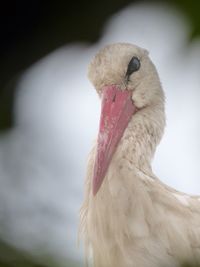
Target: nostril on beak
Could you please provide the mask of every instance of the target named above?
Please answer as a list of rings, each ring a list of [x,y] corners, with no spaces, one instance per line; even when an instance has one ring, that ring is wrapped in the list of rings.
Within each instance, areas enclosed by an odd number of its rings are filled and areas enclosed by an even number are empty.
[[[115,102],[116,98],[116,93],[113,97],[112,102]]]

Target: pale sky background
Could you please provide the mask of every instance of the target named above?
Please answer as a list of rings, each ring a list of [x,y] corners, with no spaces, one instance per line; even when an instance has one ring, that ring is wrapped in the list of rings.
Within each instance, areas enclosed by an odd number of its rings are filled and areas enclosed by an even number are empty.
[[[78,222],[78,213],[82,198],[84,177],[86,166],[87,155],[97,132],[100,107],[100,102],[92,86],[87,79],[87,66],[92,56],[102,47],[106,44],[116,42],[127,42],[134,43],[149,50],[150,55],[158,70],[166,95],[167,126],[164,137],[157,151],[153,165],[154,172],[165,183],[187,193],[200,194],[200,114],[199,100],[200,96],[200,40],[195,40],[187,46],[187,40],[190,29],[185,17],[166,5],[138,4],[129,6],[111,17],[105,25],[102,37],[99,43],[92,46],[85,44],[74,44],[58,49],[35,64],[24,74],[18,86],[18,91],[15,108],[16,112],[16,127],[11,131],[0,138],[0,232],[0,237],[19,247],[43,257],[45,252],[63,260],[70,258],[75,260],[82,259],[82,254],[76,243]]]

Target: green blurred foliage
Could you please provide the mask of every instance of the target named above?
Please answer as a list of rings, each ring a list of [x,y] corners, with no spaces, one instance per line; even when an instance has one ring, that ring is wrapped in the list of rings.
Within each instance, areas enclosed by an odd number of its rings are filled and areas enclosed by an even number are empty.
[[[0,241],[0,267],[57,267],[61,266],[70,267],[80,267],[80,265],[69,260],[63,263],[56,261],[49,256],[45,259],[37,259],[27,253],[9,245],[1,240]]]
[[[185,263],[180,266],[182,267],[200,267],[200,265],[199,264],[195,264]]]
[[[199,13],[200,7],[200,1],[198,0],[189,0],[191,1],[185,0],[168,0],[170,1],[165,1],[173,4],[187,16],[191,24],[191,31],[190,40],[192,40],[194,38],[199,37],[200,33],[200,17]]]
[[[24,253],[10,246],[4,242],[2,241],[0,241],[0,267],[45,267],[36,262]]]

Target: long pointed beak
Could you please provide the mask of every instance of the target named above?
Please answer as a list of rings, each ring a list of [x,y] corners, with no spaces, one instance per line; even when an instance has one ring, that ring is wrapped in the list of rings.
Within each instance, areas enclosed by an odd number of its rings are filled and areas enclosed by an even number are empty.
[[[137,109],[133,102],[131,98],[133,92],[126,90],[121,90],[117,88],[118,87],[113,85],[111,86],[107,86],[103,88],[102,104],[99,130],[96,156],[94,169],[93,184],[93,195],[96,195],[102,183],[105,176],[113,155],[120,140],[132,116],[136,111]]]

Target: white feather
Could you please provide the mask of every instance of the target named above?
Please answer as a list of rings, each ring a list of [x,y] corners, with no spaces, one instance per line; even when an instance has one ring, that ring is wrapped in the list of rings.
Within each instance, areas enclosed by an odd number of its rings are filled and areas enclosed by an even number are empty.
[[[151,162],[156,148],[162,136],[165,124],[164,95],[155,67],[143,49],[130,44],[115,44],[106,47],[96,55],[89,67],[89,76],[100,95],[103,85],[113,83],[123,87],[123,75],[130,55],[137,55],[141,61],[141,70],[131,79],[128,89],[133,91],[133,100],[141,109],[131,120],[121,140],[113,157],[103,183],[96,196],[93,196],[91,188],[95,155],[95,146],[90,154],[87,171],[84,201],[81,210],[81,231],[84,237],[86,249],[92,251],[93,263],[95,267],[155,267],[160,266],[165,267],[180,266],[185,262],[200,263],[200,197],[191,196],[178,192],[162,183],[153,173],[151,169]]]

